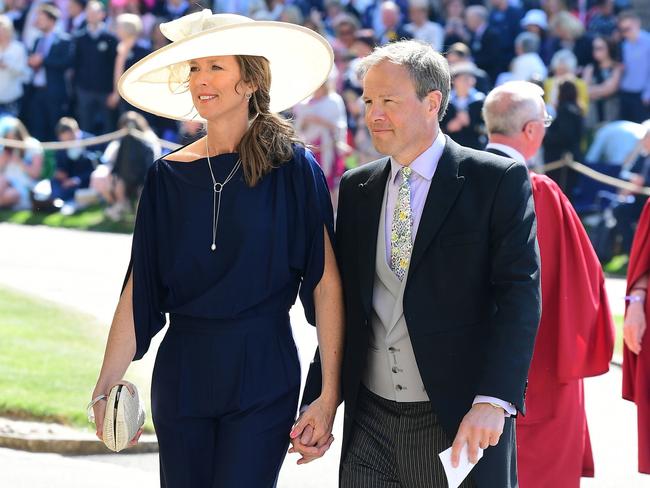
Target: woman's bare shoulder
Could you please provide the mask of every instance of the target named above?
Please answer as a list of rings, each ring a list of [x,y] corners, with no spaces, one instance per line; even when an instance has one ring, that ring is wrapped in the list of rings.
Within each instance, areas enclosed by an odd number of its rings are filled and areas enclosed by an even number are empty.
[[[198,140],[162,158],[167,161],[178,162],[193,162],[197,160],[205,157],[205,147],[201,140]]]

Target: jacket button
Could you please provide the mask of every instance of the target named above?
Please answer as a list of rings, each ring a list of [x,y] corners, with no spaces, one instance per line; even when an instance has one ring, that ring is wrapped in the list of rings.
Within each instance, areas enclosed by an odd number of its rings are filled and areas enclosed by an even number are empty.
[[[398,384],[398,385],[395,386],[396,390],[400,391],[404,389],[404,387],[403,386]]]
[[[394,373],[398,373],[399,371],[399,369],[395,366],[393,367],[392,368],[392,372]]]

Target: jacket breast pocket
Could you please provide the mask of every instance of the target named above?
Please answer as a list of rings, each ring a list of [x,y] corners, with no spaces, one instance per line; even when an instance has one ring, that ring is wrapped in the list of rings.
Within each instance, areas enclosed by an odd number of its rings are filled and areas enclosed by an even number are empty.
[[[440,237],[440,247],[447,247],[462,246],[476,244],[481,242],[481,233],[477,231],[473,231],[475,232],[458,233],[442,235]]]

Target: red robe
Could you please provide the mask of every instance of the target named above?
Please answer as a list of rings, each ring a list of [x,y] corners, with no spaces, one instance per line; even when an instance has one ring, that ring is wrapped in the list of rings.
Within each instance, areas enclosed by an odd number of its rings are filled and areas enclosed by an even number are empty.
[[[608,371],[614,344],[614,327],[605,290],[605,281],[601,266],[581,222],[568,200],[557,185],[548,177],[530,173],[536,212],[541,262],[542,314],[529,374],[529,382],[526,400],[527,414],[517,418],[517,443],[519,479],[521,488],[545,488],[550,487],[579,488],[581,476],[594,476],[594,466],[584,405],[583,378],[602,374]]]
[[[642,351],[638,356],[632,353],[625,345],[623,355],[623,398],[635,402],[638,410],[638,468],[641,473],[650,474],[650,332],[646,329],[642,342]],[[635,235],[629,261],[627,281],[627,294],[629,295],[632,285],[641,277],[650,271],[650,200],[645,204]],[[646,321],[650,323],[650,299],[645,299],[645,309]]]

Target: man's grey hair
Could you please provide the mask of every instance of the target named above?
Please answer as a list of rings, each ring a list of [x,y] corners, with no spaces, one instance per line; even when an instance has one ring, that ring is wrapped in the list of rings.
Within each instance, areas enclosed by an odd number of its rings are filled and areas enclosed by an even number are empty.
[[[389,1],[382,2],[380,5],[380,11],[391,10],[400,13],[401,9],[398,4],[391,0],[387,0]]]
[[[483,117],[488,134],[500,134],[506,136],[513,136],[520,132],[526,123],[544,115],[543,110],[543,89],[537,85],[526,81],[510,81],[493,89],[485,98],[482,111]]]
[[[404,40],[375,48],[372,53],[361,60],[357,72],[358,77],[361,82],[369,70],[373,67],[385,61],[400,65],[406,68],[415,87],[417,98],[422,100],[432,91],[441,91],[442,97],[438,118],[442,121],[447,109],[451,87],[451,78],[447,61],[441,54],[437,52],[428,44],[413,40]]]
[[[535,53],[538,51],[540,43],[540,39],[538,35],[532,32],[521,32],[515,39],[515,45],[524,53]]]

